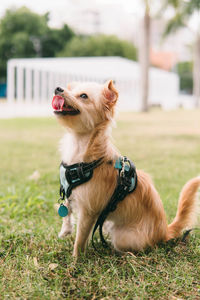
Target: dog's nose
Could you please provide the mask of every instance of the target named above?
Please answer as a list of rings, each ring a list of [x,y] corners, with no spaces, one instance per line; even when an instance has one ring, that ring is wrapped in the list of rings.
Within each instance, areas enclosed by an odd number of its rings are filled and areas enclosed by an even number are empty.
[[[60,93],[64,92],[64,91],[61,87],[57,87],[55,90],[55,95],[59,94]]]

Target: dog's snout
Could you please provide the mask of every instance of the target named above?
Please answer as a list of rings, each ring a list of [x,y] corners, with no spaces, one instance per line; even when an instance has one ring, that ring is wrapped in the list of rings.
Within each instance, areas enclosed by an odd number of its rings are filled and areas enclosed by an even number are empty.
[[[57,87],[55,90],[55,95],[60,93],[64,92],[64,91],[61,87]]]

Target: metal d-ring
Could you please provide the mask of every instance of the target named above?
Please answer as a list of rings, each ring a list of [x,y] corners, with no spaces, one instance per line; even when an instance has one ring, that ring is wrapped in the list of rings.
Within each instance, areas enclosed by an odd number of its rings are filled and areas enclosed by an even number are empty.
[[[64,203],[65,201],[61,196],[58,200],[58,204],[60,204],[60,205]]]
[[[121,162],[122,168],[120,174],[121,177],[124,177],[124,173],[125,163],[124,165],[125,160],[124,157],[122,157]]]

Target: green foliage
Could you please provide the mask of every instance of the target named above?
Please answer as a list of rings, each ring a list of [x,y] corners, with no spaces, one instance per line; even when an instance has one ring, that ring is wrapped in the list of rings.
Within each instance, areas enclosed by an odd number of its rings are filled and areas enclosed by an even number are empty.
[[[40,49],[36,46],[36,42],[39,41],[46,31],[47,29],[47,15],[41,16],[32,12],[26,7],[23,7],[16,10],[14,9],[7,10],[4,17],[1,19],[0,28],[0,78],[5,77],[6,73],[6,63],[9,58],[24,57],[30,57],[39,56]]]
[[[75,34],[66,24],[60,29],[53,29],[48,26],[48,14],[40,15],[31,11],[27,7],[22,7],[18,9],[8,9],[0,22],[0,80],[6,81],[6,72],[7,60],[11,58],[42,57],[69,56],[120,56],[135,60],[136,60],[137,54],[136,48],[129,42],[120,40],[114,36],[106,36],[102,35],[89,37],[83,36],[75,36]]]
[[[198,0],[165,0],[163,8],[169,7],[168,6],[173,8],[174,10],[174,15],[168,22],[165,30],[164,35],[165,36],[179,29],[180,27],[187,26],[187,22],[190,17],[196,12],[200,12],[200,1]]]
[[[185,6],[185,11],[188,15],[192,15],[195,11],[200,11],[200,1],[198,0],[192,0],[188,1],[184,1],[187,2]]]
[[[165,36],[163,37],[165,37],[170,34],[176,31],[178,30],[176,29],[180,29],[179,28],[184,26],[184,19],[182,14],[177,12],[174,17],[169,20],[167,24],[163,35]]]
[[[61,29],[53,29],[49,28],[48,23],[48,14],[40,15],[33,12],[26,7],[22,7],[18,9],[11,9],[7,10],[4,16],[1,20],[0,25],[0,78],[5,80],[6,74],[6,68],[7,60],[11,58],[33,57],[50,56],[55,56],[56,52],[61,51],[65,45],[68,41],[74,34],[72,30],[65,24]]]
[[[78,36],[74,37],[58,55],[63,57],[67,56],[79,56],[77,57],[86,56],[118,56],[125,57],[129,59],[136,60],[137,58],[137,51],[133,44],[130,43],[130,42],[118,39],[116,36],[96,35],[98,36],[92,36],[88,37]]]
[[[162,5],[162,9],[166,9],[168,7],[178,10],[176,9],[179,9],[180,5],[182,5],[182,2],[184,2],[184,0],[163,0]]]
[[[47,28],[47,19],[48,19],[46,14],[42,16],[35,13],[31,11],[27,8],[26,7],[22,7],[18,9],[10,9],[6,11],[5,15],[1,20],[0,29],[1,27],[1,33],[2,33],[6,34],[8,38],[10,37],[17,32],[22,32],[26,31],[29,34],[33,36],[40,36],[45,33],[45,32]]]
[[[45,35],[43,36],[42,41],[42,50],[41,48],[42,56],[45,57],[53,57],[66,45],[67,45],[70,39],[75,36],[74,32],[67,26],[69,25],[64,24],[64,26],[60,29],[54,29],[48,28],[48,29]]]
[[[86,255],[82,255],[79,261],[75,262],[72,256],[72,251],[75,238],[75,234],[62,240],[57,237],[62,221],[55,210],[53,205],[57,202],[59,190],[59,169],[60,157],[57,151],[59,140],[65,131],[53,118],[18,119],[0,120],[1,159],[0,172],[0,299],[9,299],[115,299],[199,299],[200,265],[199,231],[194,231],[186,243],[163,244],[150,250],[136,254],[124,254],[118,255],[112,250],[106,250],[97,242],[102,258],[97,254],[89,243]],[[200,154],[199,139],[200,134],[199,119],[199,111],[185,111],[163,112],[154,110],[148,114],[132,113],[122,113],[113,132],[115,144],[122,154],[131,158],[135,163],[138,169],[142,169],[150,173],[161,196],[170,223],[174,217],[176,212],[179,193],[184,183],[191,178],[199,174],[200,170],[199,161]],[[37,169],[41,176],[35,183],[27,178]]]
[[[189,61],[184,61],[186,62],[182,62],[178,63],[176,67],[178,75],[179,75],[180,79],[180,90],[185,91],[183,92],[190,93],[191,95],[193,88],[193,73],[192,71],[193,67],[193,63]]]

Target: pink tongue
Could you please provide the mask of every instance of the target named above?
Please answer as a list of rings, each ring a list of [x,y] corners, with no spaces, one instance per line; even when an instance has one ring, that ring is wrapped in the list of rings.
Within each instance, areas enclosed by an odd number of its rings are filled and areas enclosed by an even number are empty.
[[[54,95],[52,102],[52,106],[54,110],[61,110],[62,112],[64,104],[64,100],[63,97],[56,95],[55,97]]]

